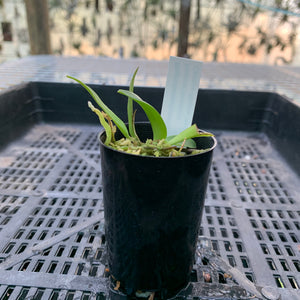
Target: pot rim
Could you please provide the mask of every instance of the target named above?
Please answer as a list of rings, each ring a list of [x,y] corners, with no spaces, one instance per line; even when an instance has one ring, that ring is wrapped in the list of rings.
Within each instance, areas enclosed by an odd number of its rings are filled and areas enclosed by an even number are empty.
[[[111,147],[104,144],[104,142],[102,142],[101,137],[106,133],[104,128],[99,132],[98,136],[98,140],[101,145],[105,148],[109,150],[114,151],[117,153],[119,153],[130,156],[135,157],[145,158],[166,159],[189,159],[187,158],[192,157],[199,156],[205,154],[214,150],[217,145],[217,139],[214,137],[216,136],[204,137],[201,138],[208,138],[213,140],[213,146],[209,148],[205,149],[206,150],[200,153],[187,155],[185,156],[179,156],[173,157],[163,156],[159,157],[147,155],[142,156],[142,155],[135,154],[129,153],[123,151],[117,150]],[[139,124],[148,124],[150,123],[144,122],[139,122]]]

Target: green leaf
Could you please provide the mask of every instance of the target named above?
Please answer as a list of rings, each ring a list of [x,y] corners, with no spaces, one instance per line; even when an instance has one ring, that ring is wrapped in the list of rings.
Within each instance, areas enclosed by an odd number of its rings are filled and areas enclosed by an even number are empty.
[[[196,124],[194,124],[180,133],[174,137],[170,139],[168,139],[168,141],[171,145],[175,145],[178,143],[183,142],[186,138],[186,140],[191,139],[197,137],[209,137],[214,135],[212,134],[207,132],[201,131],[197,128]]]
[[[152,106],[140,98],[139,96],[132,92],[125,90],[120,89],[118,92],[119,93],[126,96],[131,98],[141,106],[145,112],[151,124],[153,133],[153,138],[154,140],[165,139],[167,135],[167,129],[165,124],[162,118],[157,110]]]
[[[123,135],[127,138],[129,138],[129,134],[126,126],[124,122],[112,111],[107,107],[96,93],[95,91],[78,79],[75,78],[71,76],[67,75],[67,77],[76,81],[77,82],[86,89],[95,101],[104,112],[112,119],[115,124],[119,129]]]
[[[88,101],[88,105],[91,110],[95,113],[96,113],[99,119],[101,124],[104,128],[106,132],[106,137],[105,144],[108,145],[112,140],[112,130],[110,126],[106,121],[100,110],[95,108],[90,101]]]
[[[186,148],[196,148],[196,144],[194,140],[190,138],[191,139],[186,139],[184,146]],[[173,136],[168,136],[166,139],[167,143],[168,142],[176,136],[177,135],[171,135]],[[182,142],[180,142],[175,145],[177,146],[181,146]]]
[[[128,97],[127,111],[128,117],[128,122],[129,132],[131,136],[137,138],[134,127],[133,116],[133,102],[132,98]],[[138,69],[137,67],[132,77],[130,84],[129,91],[132,92],[133,92],[134,88],[134,82]]]

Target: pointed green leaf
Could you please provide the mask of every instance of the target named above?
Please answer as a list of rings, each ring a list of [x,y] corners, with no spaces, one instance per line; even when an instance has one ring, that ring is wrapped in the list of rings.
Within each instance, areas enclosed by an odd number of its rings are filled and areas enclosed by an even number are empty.
[[[151,124],[153,133],[153,138],[154,140],[165,139],[167,135],[167,129],[165,124],[162,118],[157,110],[152,106],[143,100],[137,95],[134,93],[127,90],[123,90],[122,89],[118,90],[118,94],[119,93],[126,96],[131,98],[141,106],[145,112]]]
[[[194,140],[190,138],[191,139],[186,139],[184,146],[186,148],[196,148],[196,144]],[[173,136],[168,136],[166,139],[167,142],[171,141],[176,135],[171,135]],[[177,146],[181,146],[182,142],[180,142],[175,145]]]
[[[127,111],[128,117],[128,122],[129,132],[131,136],[137,138],[134,127],[133,116],[133,102],[132,98],[128,97]],[[132,77],[130,84],[129,91],[132,92],[133,92],[134,88],[134,82],[138,69],[137,67]]]
[[[110,117],[121,132],[126,138],[129,138],[129,134],[126,126],[124,122],[106,106],[100,98],[96,93],[95,91],[78,79],[75,78],[71,76],[67,75],[67,77],[76,81],[87,90],[92,97],[99,106],[106,114],[110,116]]]
[[[184,141],[184,139],[191,139],[197,137],[209,137],[214,135],[212,134],[207,132],[201,131],[197,128],[196,124],[194,124],[177,135],[169,140],[167,141],[172,145],[176,145],[176,144]]]
[[[99,119],[101,124],[104,128],[106,133],[106,137],[105,144],[108,145],[112,140],[112,130],[110,126],[106,121],[100,110],[95,108],[90,101],[88,101],[88,105],[91,110],[95,113],[96,113]]]

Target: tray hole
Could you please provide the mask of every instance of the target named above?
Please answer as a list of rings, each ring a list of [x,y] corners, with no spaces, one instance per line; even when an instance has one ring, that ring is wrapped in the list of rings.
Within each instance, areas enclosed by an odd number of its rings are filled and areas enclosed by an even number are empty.
[[[77,247],[72,247],[69,254],[69,258],[70,256],[71,258],[75,257],[76,253],[78,249]]]
[[[46,225],[46,227],[50,227],[48,228],[52,227],[54,222],[55,222],[55,219],[50,219]]]
[[[226,278],[225,277],[222,273],[218,273],[218,282],[222,284],[226,284],[227,282]]]
[[[247,257],[242,256],[241,258],[240,256],[242,264],[244,268],[249,268],[250,266],[249,261]]]
[[[102,254],[102,250],[98,248],[96,251],[95,256],[94,256],[96,260],[99,260],[101,258]]]
[[[83,292],[81,299],[82,300],[89,300],[90,299],[91,293],[89,292]]]
[[[65,212],[64,216],[70,216],[72,211],[72,209],[67,209]]]
[[[273,276],[275,280],[276,286],[279,288],[285,288],[285,286],[280,276],[281,275],[273,275]]]
[[[7,212],[9,208],[9,206],[6,206],[4,207],[0,210],[1,215],[2,214],[3,214]]]
[[[97,275],[98,267],[98,265],[92,265],[92,266],[89,271],[89,276],[94,277]]]
[[[209,229],[209,233],[211,237],[217,236],[216,235],[216,233],[215,228],[211,227]]]
[[[19,271],[26,271],[31,261],[32,260],[25,260],[22,264],[19,269]]]
[[[227,238],[228,236],[226,228],[221,228],[221,230],[220,228],[221,234],[223,238]]]
[[[84,235],[84,233],[83,232],[79,232],[76,237],[75,241],[76,243],[80,243]]]
[[[275,241],[276,240],[272,232],[266,232],[268,237],[270,241]]]
[[[22,230],[18,230],[14,236],[14,239],[20,239],[23,234],[25,231],[25,230],[20,229]]]
[[[2,251],[3,253],[7,254],[11,252],[11,251],[14,247],[16,243],[11,242],[7,244]]]
[[[197,272],[194,268],[191,272],[190,277],[190,281],[193,282],[198,282],[197,273]]]
[[[213,225],[213,218],[210,216],[206,216],[207,222],[209,225]]]
[[[38,300],[42,300],[42,299],[45,289],[43,289],[39,288],[35,294],[33,298],[33,299]]]
[[[295,278],[291,276],[288,276],[288,281],[289,279],[290,285],[291,285],[293,289],[299,289],[298,283],[297,282]]]
[[[281,232],[279,233],[278,234],[278,235],[281,241],[283,242],[287,242],[287,239],[285,235],[283,235],[285,234]]]
[[[17,300],[21,300],[26,299],[26,297],[29,292],[30,288],[26,287],[23,287],[17,298]]]
[[[249,280],[254,283],[255,282],[254,277],[255,276],[251,273],[248,272],[244,274],[246,275],[246,276],[248,280]]]
[[[66,219],[63,219],[59,222],[58,227],[59,228],[65,227],[64,226],[66,222]]]
[[[234,226],[232,227],[236,226],[236,222],[234,218],[228,218],[228,223],[229,221],[230,226]]]
[[[41,207],[38,207],[35,209],[34,210],[32,213],[33,216],[37,215],[39,213],[41,209]]]
[[[24,252],[28,244],[23,243],[23,245],[22,243],[16,252],[16,254],[20,254],[20,253]]]
[[[4,225],[8,224],[8,223],[11,219],[11,217],[7,217],[4,219],[3,220],[0,224],[0,225]]]
[[[258,240],[264,240],[262,233],[259,231],[255,231],[255,234]]]
[[[43,260],[39,260],[36,264],[34,268],[33,267],[33,272],[40,272],[40,270],[41,270],[43,266],[45,261]]]
[[[253,217],[252,212],[250,209],[246,209],[246,212],[249,217]]]
[[[211,243],[212,243],[212,247],[214,251],[219,252],[219,248],[218,241],[214,240],[212,240]]]
[[[245,249],[243,243],[239,242],[236,242],[236,245],[239,252],[245,252]]]
[[[300,223],[295,221],[294,224],[297,230],[300,230]]]
[[[293,260],[293,263],[297,271],[300,272],[300,262],[297,260]]]
[[[227,257],[229,264],[233,267],[237,266],[236,265],[236,262],[234,256],[230,255],[227,256]]]
[[[239,239],[240,237],[238,230],[234,229],[232,230],[233,236],[235,239]]]
[[[71,267],[71,263],[70,262],[66,262],[63,267],[61,273],[62,274],[68,274],[69,271]]]
[[[50,264],[49,269],[48,267],[47,273],[54,273],[55,270],[57,266],[58,262],[56,261],[52,261]]]
[[[216,205],[215,210],[216,214],[219,214],[220,216],[221,212],[221,208],[217,206]]]
[[[53,206],[57,203],[57,198],[54,198],[50,201],[50,205]],[[63,203],[62,205],[64,205]]]
[[[88,239],[88,243],[93,243],[95,238],[95,234],[91,234]]]
[[[70,223],[69,228],[70,226],[70,228],[75,226],[77,224],[78,220],[72,220]]]
[[[276,221],[272,221],[273,227],[277,230],[281,229],[280,228],[280,226],[278,222]]]
[[[37,231],[35,230],[31,230],[26,237],[26,239],[31,240],[33,238]]]
[[[49,248],[48,248],[44,250],[43,249],[42,256],[48,256],[50,253],[52,249],[51,247]]]
[[[276,266],[273,260],[274,259],[268,258],[266,260],[271,271],[272,270],[277,270]]]
[[[281,204],[286,204],[286,200],[284,198],[280,197],[279,200]]]
[[[57,300],[58,299],[60,290],[53,290],[50,296],[49,300]]]
[[[76,217],[80,217],[83,211],[82,209],[78,209],[75,214]]]
[[[46,216],[49,215],[49,214],[51,210],[51,208],[46,208],[43,213],[42,215]]]
[[[231,252],[232,250],[232,249],[231,245],[229,241],[224,241],[224,245],[225,249],[227,252]]]
[[[84,263],[79,263],[76,269],[75,274],[76,275],[81,275],[85,265]]]
[[[289,234],[291,238],[294,243],[299,243],[297,236],[293,233],[291,233]]]
[[[267,255],[268,254],[270,254],[270,252],[266,244],[260,244],[261,248],[263,252],[263,253]]]
[[[91,248],[84,248],[83,252],[81,257],[84,259],[87,259],[91,250]]]
[[[285,248],[289,256],[295,256],[293,249],[289,246],[285,246]]]
[[[286,260],[280,260],[280,262],[284,271],[290,271],[290,268]]]
[[[65,249],[65,246],[59,246],[55,254],[55,256],[60,257],[61,257]]]
[[[38,240],[44,240],[46,237],[48,233],[48,231],[42,231],[42,232],[38,238]]]
[[[43,218],[39,218],[41,219],[38,219],[34,226],[39,227],[40,227],[45,219]]]
[[[88,218],[92,216],[93,212],[93,210],[88,210],[87,215],[86,213],[86,217],[88,217]]]
[[[58,216],[60,213],[61,212],[61,208],[57,208],[53,214],[54,216]]]
[[[9,299],[15,288],[15,286],[8,286],[4,293],[3,294],[1,298],[1,300],[5,300]]]
[[[261,220],[262,225],[264,229],[269,229],[270,228],[268,224],[265,220]]]
[[[199,229],[199,233],[197,233],[201,236],[204,235],[203,233],[203,229],[202,225]]]
[[[278,255],[282,255],[282,252],[279,246],[275,245],[273,245],[273,248],[277,256]]]
[[[253,228],[258,228],[258,225],[256,221],[252,219],[251,218],[250,222]]]
[[[261,218],[263,217],[263,214],[261,210],[256,210],[257,215]]]

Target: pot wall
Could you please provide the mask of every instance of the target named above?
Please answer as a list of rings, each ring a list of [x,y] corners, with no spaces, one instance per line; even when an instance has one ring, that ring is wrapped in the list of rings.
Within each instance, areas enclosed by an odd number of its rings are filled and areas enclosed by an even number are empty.
[[[204,204],[205,194],[212,157],[212,150],[202,154],[183,157],[165,158],[145,157],[123,153],[107,147],[101,141],[101,157],[106,233],[108,252],[108,259],[110,271],[114,278],[121,283],[121,287],[128,295],[138,290],[159,290],[169,296],[175,293],[187,284],[193,264],[196,242]],[[208,148],[215,145],[215,138],[199,138],[197,144],[203,148]],[[149,136],[149,124],[144,137]],[[137,132],[142,129],[138,125]]]

